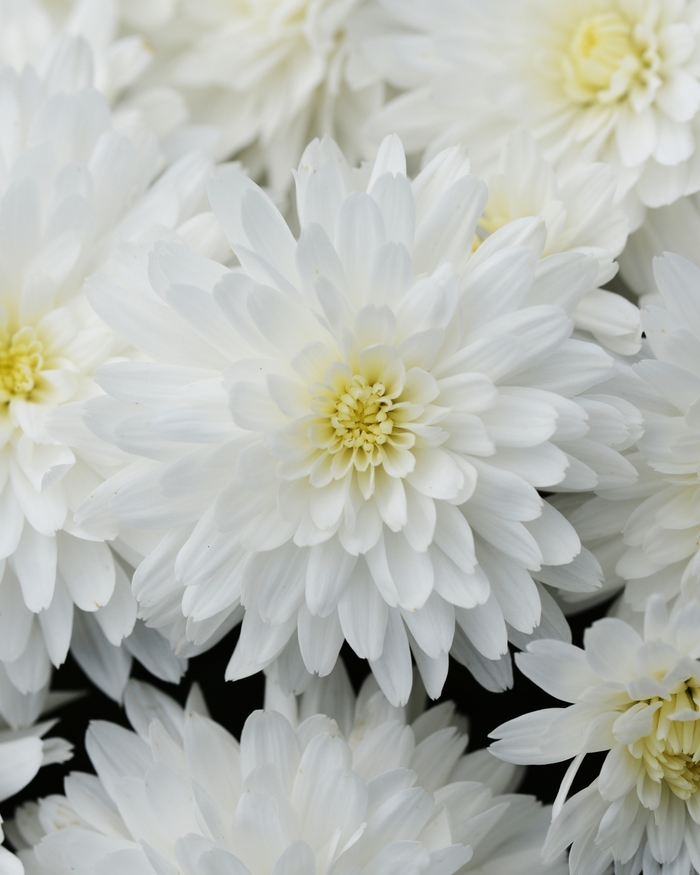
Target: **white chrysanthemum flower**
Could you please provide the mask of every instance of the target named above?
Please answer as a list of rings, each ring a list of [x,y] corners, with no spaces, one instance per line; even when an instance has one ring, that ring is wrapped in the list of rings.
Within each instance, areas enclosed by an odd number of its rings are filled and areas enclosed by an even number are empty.
[[[635,402],[644,417],[644,434],[627,457],[640,473],[638,483],[629,488],[596,490],[599,494],[567,514],[585,543],[598,557],[605,573],[606,588],[613,589],[625,586],[625,599],[635,611],[643,610],[648,595],[661,592],[668,601],[682,593],[684,598],[700,597],[700,519],[696,507],[700,494],[700,423],[696,413],[700,400],[700,370],[696,353],[700,351],[700,268],[680,256],[668,254],[654,263],[660,306],[650,303],[641,315],[646,337],[646,358],[633,365],[629,373],[622,372],[605,387],[605,391]]]
[[[503,149],[497,171],[487,176],[489,199],[477,226],[474,246],[508,222],[527,216],[539,216],[544,220],[547,232],[543,256],[572,250],[596,256],[600,268],[592,287],[575,308],[573,315],[577,329],[592,334],[596,340],[618,354],[629,355],[639,351],[642,332],[638,308],[619,295],[600,288],[615,276],[618,267],[614,260],[624,248],[627,237],[628,222],[623,212],[613,206],[617,182],[614,173],[607,165],[593,164],[579,169],[565,178],[546,161],[536,143],[527,131],[519,129],[508,137]]]
[[[5,678],[3,669],[0,663],[2,675],[0,682],[0,802],[9,799],[29,784],[42,766],[69,760],[72,755],[72,746],[62,738],[52,737],[46,740],[42,737],[55,726],[56,720],[49,720],[37,725],[32,725],[43,711],[52,710],[73,697],[71,693],[44,693],[31,702],[30,711],[26,707],[28,697],[20,697]],[[21,875],[23,868],[19,860],[4,847],[0,846],[0,874],[5,875]],[[0,816],[0,844],[3,840],[2,820]]]
[[[601,160],[615,167],[619,175],[618,200],[623,201],[634,228],[642,222],[645,207],[658,207],[700,189],[700,152],[696,151],[696,138],[700,132],[700,21],[694,0],[569,0],[498,0],[490,3],[412,2],[384,0],[402,18],[417,27],[418,33],[377,42],[377,52],[388,50],[395,62],[399,84],[409,84],[413,89],[389,105],[376,124],[410,135],[411,146],[435,149],[452,142],[467,142],[479,169],[493,161],[494,146],[515,125],[525,124],[540,143],[548,159],[565,168]],[[425,43],[427,33],[433,46],[424,53],[410,50],[420,35]]]
[[[368,0],[254,0],[244,2],[205,0],[139,4],[121,0],[125,25],[145,34],[156,52],[156,59],[145,80],[148,84],[175,89],[185,97],[193,124],[212,126],[219,132],[218,154],[225,158],[245,148],[244,161],[258,175],[264,174],[273,190],[287,190],[290,182],[289,170],[297,165],[307,143],[316,136],[332,135],[353,158],[361,155],[360,131],[364,120],[382,104],[384,91],[378,75],[360,53],[364,31],[383,24]]]
[[[53,56],[42,77],[28,66],[20,76],[6,66],[0,72],[0,659],[10,680],[23,694],[39,691],[48,683],[52,665],[61,665],[72,642],[74,655],[92,678],[117,698],[128,678],[131,655],[117,647],[134,629],[136,608],[127,574],[101,536],[73,522],[73,511],[88,493],[123,464],[124,455],[99,442],[81,422],[81,402],[101,392],[93,379],[94,368],[118,355],[133,354],[91,310],[83,293],[83,280],[108,257],[119,237],[135,247],[149,244],[149,233],[161,237],[179,227],[193,241],[205,239],[211,224],[206,215],[181,225],[199,206],[211,168],[209,160],[189,155],[156,180],[163,167],[154,137],[135,131],[131,136],[114,131],[106,101],[83,80],[86,46],[78,41]],[[182,666],[168,658],[168,644],[139,623],[127,646],[161,676],[177,680]],[[136,565],[148,545],[142,537],[125,534],[118,548],[125,561]]]
[[[600,270],[597,258],[571,252],[540,258],[547,238],[543,223],[534,217],[510,222],[472,251],[473,238],[488,196],[459,149],[448,150],[409,183],[400,140],[388,137],[366,183],[354,176],[332,140],[309,146],[296,177],[301,233],[298,242],[264,192],[239,173],[223,169],[210,185],[210,201],[243,268],[231,271],[176,246],[159,246],[139,276],[134,262],[106,269],[91,282],[91,303],[105,320],[158,363],[116,364],[101,369],[100,383],[114,398],[90,401],[90,427],[120,448],[145,457],[96,490],[77,518],[113,529],[112,513],[128,525],[173,529],[137,571],[134,584],[142,615],[154,626],[172,626],[172,643],[205,642],[246,615],[227,678],[251,675],[282,654],[291,679],[299,669],[327,674],[345,638],[369,662],[389,700],[405,702],[411,687],[411,649],[432,697],[440,694],[451,651],[493,689],[509,684],[508,639],[520,641],[545,620],[538,634],[569,634],[547,590],[531,578],[566,589],[596,589],[598,568],[563,518],[535,491],[629,484],[637,474],[617,451],[636,438],[638,414],[629,404],[596,394],[595,385],[614,371],[612,359],[598,346],[570,338],[574,322],[569,316]]]
[[[507,761],[524,764],[552,763],[574,758],[561,787],[545,849],[545,859],[555,858],[573,842],[570,858],[571,875],[602,875],[615,860],[615,872],[621,875],[696,874],[700,869],[700,663],[700,602],[694,601],[676,608],[669,617],[660,595],[650,597],[645,614],[643,635],[618,618],[598,620],[584,635],[584,650],[558,641],[535,641],[515,659],[523,673],[550,694],[572,705],[525,714],[499,727],[491,736],[500,739],[489,749]],[[587,752],[608,751],[598,779],[564,803],[575,774]]]
[[[565,875],[564,861],[543,867],[540,854],[547,826],[547,812],[532,798],[511,793],[517,770],[497,764],[485,751],[463,756],[466,740],[450,702],[425,712],[392,707],[370,681],[356,699],[341,666],[328,679],[316,682],[296,704],[275,695],[268,708],[282,704],[287,716],[275,710],[255,711],[245,723],[240,743],[208,717],[200,697],[192,694],[185,708],[152,688],[132,681],[126,693],[126,708],[135,733],[109,723],[94,722],[87,734],[87,747],[97,775],[74,773],[65,780],[65,796],[52,796],[18,811],[15,829],[31,848],[19,853],[28,872],[39,875],[137,872],[141,875],[210,875],[215,872],[248,875],[331,873],[335,875],[388,875],[397,871],[428,875],[457,875],[499,873],[512,866],[520,875]]]

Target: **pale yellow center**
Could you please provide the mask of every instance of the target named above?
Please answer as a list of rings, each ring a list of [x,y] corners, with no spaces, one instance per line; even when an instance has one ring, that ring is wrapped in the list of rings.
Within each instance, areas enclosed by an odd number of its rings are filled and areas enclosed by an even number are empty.
[[[673,793],[681,799],[686,800],[695,793],[700,785],[700,719],[680,720],[669,719],[674,713],[686,711],[700,712],[700,689],[686,685],[684,689],[662,703],[660,708],[655,714],[651,733],[628,747],[635,758],[642,758],[647,773],[651,779],[657,783],[665,781]],[[661,700],[652,699],[650,705]]]
[[[0,385],[5,401],[12,397],[27,397],[35,387],[37,376],[44,366],[43,345],[37,338],[35,329],[25,326],[10,337],[0,338]]]
[[[576,29],[563,60],[565,89],[569,97],[580,103],[597,103],[609,104],[625,98],[636,84],[645,85],[647,76],[654,65],[655,52],[650,52],[649,36],[642,27],[637,33],[632,23],[617,12],[599,13],[583,20]]]
[[[343,447],[352,448],[362,448],[370,454],[375,446],[385,444],[388,436],[392,433],[394,425],[390,415],[393,403],[390,399],[385,397],[385,386],[378,382],[368,386],[363,376],[355,375],[344,393],[336,398],[334,411],[331,415],[331,421],[337,441],[334,448],[328,447],[331,452],[339,450]]]
[[[512,217],[504,215],[491,213],[484,211],[476,227],[473,240],[472,253],[476,251],[486,238],[505,225],[510,221]]]

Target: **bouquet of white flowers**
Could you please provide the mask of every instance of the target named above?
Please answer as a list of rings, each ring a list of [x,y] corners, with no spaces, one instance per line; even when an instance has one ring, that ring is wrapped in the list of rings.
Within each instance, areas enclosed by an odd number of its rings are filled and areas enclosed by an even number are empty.
[[[700,0],[0,0],[0,725],[1,875],[700,875]],[[59,735],[38,718],[61,705]],[[467,754],[467,716],[477,749]]]

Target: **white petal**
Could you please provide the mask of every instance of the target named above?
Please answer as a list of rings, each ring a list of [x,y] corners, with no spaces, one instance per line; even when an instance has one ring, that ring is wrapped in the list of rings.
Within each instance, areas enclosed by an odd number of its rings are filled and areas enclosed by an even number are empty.
[[[4,664],[7,674],[12,683],[21,693],[35,692],[48,685],[52,669],[38,621],[34,621],[32,624],[27,645],[22,654],[17,660]]]
[[[96,619],[108,640],[117,647],[123,639],[130,635],[134,627],[137,613],[137,604],[131,590],[131,583],[121,566],[115,563],[115,585],[113,593],[106,605],[97,610],[95,614]]]
[[[492,593],[488,600],[483,604],[470,609],[455,608],[456,619],[473,645],[485,656],[490,659],[497,660],[507,651],[507,642],[508,638],[504,618],[495,597]]]
[[[25,525],[16,551],[11,560],[13,566],[21,585],[25,602],[31,611],[37,612],[48,607],[52,601],[56,579],[57,541],[56,537],[47,537],[37,532],[29,525]]]
[[[0,745],[0,800],[4,800],[17,793],[27,785],[37,773],[42,763],[43,747],[41,739],[32,737],[6,741]]]
[[[388,613],[387,604],[381,596],[363,558],[356,565],[338,605],[338,614],[345,638],[360,658],[377,659],[383,650]]]
[[[400,613],[417,644],[426,655],[434,659],[438,658],[441,653],[447,653],[451,647],[454,634],[454,611],[451,605],[434,592],[423,607],[416,611],[407,611],[402,609]]]
[[[226,680],[235,680],[243,678],[256,673],[271,663],[281,652],[291,637],[296,628],[297,618],[293,615],[284,623],[275,626],[263,623],[257,610],[254,609],[246,612],[241,629],[241,633],[233,655],[226,669]]]
[[[411,548],[402,533],[395,534],[389,531],[385,531],[384,540],[389,571],[399,594],[399,603],[402,607],[412,611],[418,609],[424,605],[433,589],[434,574],[430,558],[427,553],[418,553]]]
[[[418,225],[414,249],[414,263],[416,272],[432,272],[440,263],[449,262],[459,269],[466,260],[471,250],[471,244],[476,226],[486,204],[488,197],[484,182],[472,174],[459,178],[450,188],[443,191],[429,209]]]
[[[132,661],[130,653],[123,647],[116,647],[108,642],[93,615],[76,610],[74,614],[74,628],[70,651],[82,669],[95,685],[116,701],[121,701],[121,697],[129,677]]]
[[[634,679],[637,674],[634,662],[635,653],[642,645],[642,640],[630,625],[615,618],[604,618],[585,631],[584,643],[587,660],[592,670],[605,680],[624,682]]]
[[[38,614],[38,618],[49,657],[54,666],[58,667],[63,664],[67,655],[71,640],[73,621],[73,601],[68,590],[61,577],[57,576],[52,600],[50,606]]]
[[[185,673],[187,666],[187,660],[178,657],[173,651],[168,641],[158,630],[147,627],[143,621],[137,621],[131,634],[123,642],[121,649],[125,649],[140,662],[154,676],[169,683],[177,684]]]
[[[465,572],[461,569],[438,548],[434,547],[430,550],[435,576],[435,589],[446,601],[459,607],[470,608],[487,600],[490,593],[489,581],[483,569],[477,565],[472,573]]]
[[[286,719],[276,712],[264,712],[256,711],[247,720],[241,736],[241,762],[242,776],[244,780],[254,770],[268,764],[275,766],[286,790],[291,791],[299,763],[300,753],[297,737]]]
[[[300,650],[308,672],[317,673],[322,677],[329,674],[335,665],[339,652],[344,640],[343,632],[336,610],[326,617],[312,616],[305,604],[299,609],[298,622],[298,633]]]
[[[308,551],[289,542],[276,550],[252,554],[247,561],[243,574],[243,604],[249,604],[247,593],[254,593],[252,609],[256,606],[264,623],[275,625],[286,622],[298,608],[304,597]]]
[[[461,511],[457,508],[445,502],[436,502],[437,518],[435,530],[435,544],[463,571],[468,574],[473,573],[476,565],[476,557],[474,551],[474,542],[471,530]]]
[[[10,479],[16,498],[22,512],[31,526],[38,532],[48,537],[54,534],[64,521],[67,511],[65,495],[60,482],[41,493],[37,492],[32,486],[16,464],[10,463]]]
[[[406,633],[403,622],[397,610],[390,609],[387,623],[387,627],[383,650],[381,656],[374,660],[370,660],[372,671],[387,699],[394,705],[403,705],[408,701],[413,679],[412,675],[410,650]]]
[[[376,203],[368,194],[351,194],[343,203],[338,213],[336,222],[335,241],[336,248],[343,263],[354,301],[358,304],[364,303],[364,293],[369,278],[372,255],[377,248],[387,242],[383,219]]]
[[[17,547],[24,525],[24,517],[11,486],[7,484],[0,495],[0,554],[3,558],[12,554]]]
[[[296,275],[294,264],[295,241],[289,229],[271,200],[246,176],[234,168],[224,167],[216,174],[209,185],[209,197],[215,214],[219,220],[234,251],[241,247],[251,248],[284,277],[293,282]]]
[[[415,469],[407,475],[407,479],[413,488],[427,496],[437,499],[449,499],[454,497],[461,488],[464,482],[464,475],[452,458],[450,454],[441,449],[414,449],[413,454],[416,459]]]
[[[321,846],[332,838],[337,829],[340,833],[338,847],[342,848],[363,823],[366,816],[367,800],[367,791],[364,781],[352,770],[333,770],[325,773],[318,782],[310,802],[307,818],[306,838]]]
[[[114,590],[115,582],[115,569],[114,560],[108,546],[104,543],[82,540],[62,532],[57,534],[56,540],[58,545],[58,568],[77,606],[86,611],[94,611],[108,603]]]
[[[529,633],[539,624],[541,615],[541,605],[537,587],[528,572],[497,550],[486,544],[479,544],[479,561],[488,577],[492,591],[502,612],[504,618],[514,629]]]
[[[357,561],[357,557],[352,556],[344,550],[335,537],[310,549],[306,575],[306,603],[311,615],[325,617],[335,610],[339,599]]]
[[[548,640],[535,641],[528,645],[527,652],[515,655],[516,663],[522,672],[550,695],[563,701],[574,702],[589,688],[601,683],[598,677],[588,666],[584,652],[579,648],[564,642]]]
[[[526,523],[528,529],[534,536],[542,552],[543,558],[543,564],[552,566],[565,565],[570,562],[580,553],[581,547],[579,538],[573,527],[563,515],[549,504],[545,502],[542,507],[541,517]]]

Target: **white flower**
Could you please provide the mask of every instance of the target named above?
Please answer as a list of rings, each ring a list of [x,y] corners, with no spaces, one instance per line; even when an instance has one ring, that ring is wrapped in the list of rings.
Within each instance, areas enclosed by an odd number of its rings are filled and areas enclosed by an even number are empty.
[[[245,723],[240,743],[209,718],[200,696],[192,693],[184,709],[151,687],[132,681],[126,693],[126,709],[135,733],[109,723],[93,723],[87,734],[87,748],[98,776],[74,772],[65,782],[66,796],[53,796],[18,811],[17,829],[31,849],[20,852],[28,872],[44,875],[138,872],[147,875],[156,873],[264,875],[281,872],[384,875],[400,871],[426,875],[502,872],[501,866],[514,866],[519,875],[562,875],[567,869],[562,861],[543,868],[539,855],[546,830],[546,813],[533,798],[505,792],[516,782],[516,770],[495,763],[485,751],[463,756],[466,741],[449,702],[425,712],[392,707],[370,681],[356,699],[341,666],[327,679],[314,684],[298,702],[282,702],[288,717],[274,710],[254,712]]]
[[[54,708],[66,698],[66,694],[44,694],[37,713],[20,715],[27,719],[18,721],[24,728],[18,729],[14,720],[5,721],[8,698],[17,698],[14,694],[6,695],[7,681],[3,679],[0,683],[0,776],[0,802],[9,799],[29,784],[42,766],[66,761],[72,757],[72,746],[63,739],[55,737],[43,740],[43,736],[55,725],[56,720],[50,720],[37,725],[32,725],[41,711]],[[20,861],[4,847],[0,847],[0,872],[4,875],[15,875],[23,871]],[[0,843],[3,839],[2,819],[0,816]],[[12,717],[20,716],[15,710]]]
[[[624,214],[613,206],[617,178],[611,168],[601,164],[593,164],[580,168],[565,178],[546,161],[536,143],[527,131],[519,128],[506,139],[496,172],[487,176],[489,199],[477,226],[474,246],[508,222],[527,216],[540,216],[544,221],[548,233],[542,256],[573,250],[596,256],[600,268],[591,289],[572,312],[578,330],[591,333],[596,340],[616,353],[629,356],[639,350],[642,332],[638,308],[619,295],[600,288],[615,276],[618,267],[613,260],[625,247],[628,223]]]
[[[289,188],[289,169],[296,166],[307,143],[315,136],[333,135],[354,158],[361,152],[360,130],[365,119],[382,104],[384,91],[378,75],[360,53],[363,33],[380,22],[368,0],[252,0],[245,2],[207,1],[139,4],[121,1],[125,22],[147,36],[157,55],[143,82],[176,90],[185,98],[193,124],[212,126],[219,132],[218,154],[224,158],[245,148],[244,160],[255,174],[266,174],[268,184],[277,191]]]
[[[700,425],[696,413],[700,399],[700,373],[695,352],[700,350],[700,268],[680,256],[668,254],[654,263],[660,305],[650,303],[641,316],[646,335],[644,359],[611,380],[604,390],[637,404],[644,418],[644,434],[627,457],[640,473],[638,483],[628,488],[595,490],[599,494],[567,514],[585,543],[597,556],[605,572],[606,586],[611,589],[625,585],[625,599],[635,611],[643,610],[648,594],[661,593],[667,601],[682,593],[684,599],[700,597],[700,519],[695,508],[700,497]]]
[[[202,239],[211,224],[205,215],[182,224],[199,206],[211,166],[207,160],[189,155],[154,181],[163,168],[154,137],[142,133],[118,134],[112,127],[107,103],[83,78],[86,46],[76,41],[52,55],[41,77],[29,66],[19,75],[7,67],[0,69],[0,429],[0,657],[4,673],[22,694],[37,692],[48,684],[52,665],[61,665],[72,642],[74,655],[93,679],[118,698],[128,677],[131,655],[117,647],[134,629],[136,610],[126,566],[116,560],[102,536],[74,523],[72,512],[89,492],[124,463],[124,455],[99,441],[81,422],[81,402],[101,392],[93,379],[94,368],[116,356],[134,355],[91,310],[83,293],[83,280],[108,257],[119,237],[134,248],[179,227],[188,239]],[[167,657],[168,645],[139,623],[128,647],[160,675],[176,681],[183,667]],[[124,531],[117,547],[125,563],[137,564],[149,542]]]
[[[700,129],[700,17],[694,0],[568,0],[499,0],[489,3],[412,2],[384,2],[418,31],[393,40],[399,83],[413,88],[390,105],[376,123],[383,129],[411,132],[411,146],[435,149],[452,142],[466,142],[479,168],[493,161],[494,147],[514,125],[524,124],[536,137],[548,159],[565,168],[604,160],[619,172],[618,200],[623,200],[634,230],[641,223],[645,207],[658,207],[700,189],[700,154],[694,146]],[[419,36],[431,46],[423,52],[409,50]],[[386,49],[386,43],[378,39],[377,50]]]
[[[523,673],[550,694],[572,705],[526,714],[499,727],[491,736],[499,739],[489,750],[510,762],[528,764],[557,762],[574,758],[561,787],[545,849],[545,859],[554,858],[573,842],[570,861],[572,875],[602,874],[614,859],[616,873],[654,875],[663,872],[686,875],[700,871],[700,661],[700,602],[693,601],[674,610],[669,618],[661,596],[655,595],[647,601],[643,637],[621,619],[605,618],[586,630],[583,649],[555,641],[535,641],[515,659]],[[586,753],[608,751],[598,779],[563,804],[575,774]]]
[[[595,589],[598,568],[562,517],[535,492],[539,488],[582,489],[633,482],[636,473],[617,451],[635,438],[638,415],[630,405],[595,394],[594,386],[614,372],[613,360],[598,346],[571,339],[573,309],[598,275],[598,259],[575,252],[541,258],[547,232],[537,217],[511,222],[470,251],[487,192],[457,148],[443,153],[410,184],[400,140],[388,137],[366,183],[355,178],[333,141],[310,144],[296,177],[301,233],[298,242],[264,193],[240,173],[223,169],[210,185],[210,201],[243,267],[231,272],[178,246],[159,245],[139,278],[133,264],[108,266],[91,283],[90,301],[105,320],[158,363],[113,364],[100,370],[100,383],[112,397],[89,402],[89,425],[106,440],[144,458],[96,489],[77,517],[112,529],[112,514],[129,525],[171,530],[133,578],[142,616],[153,626],[170,626],[174,646],[218,640],[245,612],[240,640],[226,676],[231,680],[255,673],[282,654],[290,671],[329,673],[344,639],[370,664],[390,701],[405,702],[411,687],[411,649],[432,697],[442,690],[450,650],[493,690],[509,684],[507,644],[533,632],[568,635],[564,620],[540,581],[569,589]]]

